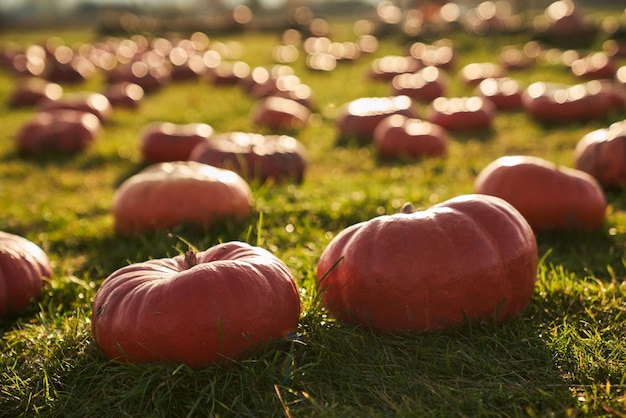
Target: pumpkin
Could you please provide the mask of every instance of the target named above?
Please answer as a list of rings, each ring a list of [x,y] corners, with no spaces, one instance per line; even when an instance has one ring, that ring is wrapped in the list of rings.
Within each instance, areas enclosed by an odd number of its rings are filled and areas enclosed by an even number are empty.
[[[234,172],[193,161],[178,161],[153,164],[124,181],[115,192],[112,210],[116,229],[120,234],[125,235],[170,229],[185,223],[196,224],[207,227],[218,221],[232,219],[240,221],[247,217],[251,208],[251,192],[247,182]]]
[[[231,132],[216,135],[198,144],[190,154],[189,160],[196,161],[222,168],[233,170],[247,179],[264,182],[270,179],[277,181],[289,179],[299,182],[303,180],[306,163],[305,149],[301,143],[293,137],[285,135],[265,135],[253,133],[237,132]]]
[[[447,134],[443,128],[430,122],[408,117],[401,115],[392,115],[382,121],[376,128],[374,132],[374,144],[379,155],[383,158],[400,158],[404,157],[415,158],[442,156],[446,154],[448,145]]]
[[[587,121],[600,119],[606,116],[611,109],[612,103],[609,97],[590,87],[597,86],[597,83],[585,83],[573,85],[566,85],[558,83],[536,82],[528,86],[522,94],[522,104],[527,114],[536,120],[553,123],[566,123]]]
[[[607,128],[598,129],[584,135],[577,144],[575,150],[575,168],[590,174],[603,186],[608,188],[613,187],[622,187],[626,186],[626,120],[612,124]]]
[[[137,84],[129,82],[120,82],[107,85],[103,93],[110,103],[113,108],[120,107],[134,109],[138,108],[144,96],[144,89]]]
[[[183,161],[188,160],[190,154],[194,147],[214,134],[213,129],[210,125],[203,123],[175,124],[168,122],[152,122],[145,126],[141,135],[140,150],[144,161],[154,163],[172,161]]]
[[[22,236],[0,231],[0,317],[17,313],[22,310],[33,300],[39,297],[45,284],[45,279],[53,274],[47,254],[37,245]]]
[[[566,230],[593,230],[601,228],[605,220],[606,200],[599,183],[590,175],[582,171],[557,165],[538,157],[528,156],[505,156],[493,161],[480,172],[475,181],[474,192],[497,196],[509,202],[521,213],[536,232]]]
[[[63,93],[63,88],[59,84],[50,82],[40,78],[29,78],[17,86],[17,87],[11,94],[8,100],[8,104],[13,107],[33,106],[44,99],[54,100],[60,98]]]
[[[488,78],[498,78],[503,76],[503,68],[498,64],[487,62],[480,63],[471,63],[464,66],[460,72],[460,76],[466,86],[475,87],[482,81]]]
[[[373,80],[391,81],[397,75],[405,73],[414,73],[422,68],[422,64],[416,59],[410,56],[387,55],[382,57],[374,59],[370,66],[368,77]]]
[[[63,95],[57,99],[51,99],[45,98],[38,103],[38,111],[45,111],[68,110],[76,110],[84,112],[89,112],[95,115],[103,123],[107,121],[111,118],[113,109],[111,103],[104,94],[92,92],[78,92],[76,93],[70,93]]]
[[[252,121],[255,125],[275,131],[291,131],[301,129],[307,126],[311,112],[308,107],[295,100],[283,97],[275,96],[268,96],[257,101],[251,112],[251,117]]]
[[[136,363],[148,363],[163,362],[185,364],[193,368],[201,368],[223,361],[240,359],[261,346],[283,339],[295,330],[299,320],[300,306],[299,293],[290,269],[278,258],[266,250],[240,242],[227,242],[197,253],[192,251],[170,258],[155,259],[125,266],[108,276],[97,292],[93,306],[91,325],[93,338],[107,358],[118,361]]]
[[[571,71],[576,76],[585,79],[612,79],[615,77],[617,69],[617,64],[614,59],[610,57],[604,52],[596,52],[574,60],[571,64]]]
[[[383,215],[348,227],[335,236],[322,253],[317,266],[317,283],[324,305],[334,317],[346,323],[361,325],[386,333],[435,330],[458,326],[469,320],[491,320],[502,321],[519,316],[529,303],[533,293],[537,269],[537,244],[532,230],[520,213],[511,205],[499,198],[485,195],[462,195],[422,211]]]
[[[96,116],[91,113],[74,110],[58,110],[49,112],[37,112],[21,126],[16,135],[17,148],[20,153],[28,155],[36,155],[50,152],[69,153],[76,153],[87,149],[96,138],[101,128],[100,122]]]
[[[393,95],[406,95],[419,102],[425,103],[429,103],[438,97],[442,96],[445,92],[445,83],[443,71],[433,66],[428,66],[414,73],[406,73],[400,74],[394,77],[391,82]]]
[[[353,100],[341,106],[336,116],[335,123],[340,137],[344,139],[352,138],[363,144],[373,141],[373,132],[376,127],[382,120],[391,115],[395,114],[399,114],[415,118],[417,117],[417,112],[411,98],[405,95],[398,95],[389,97],[364,97]]]
[[[478,96],[470,97],[456,97],[452,98],[440,97],[434,100],[430,106],[428,121],[441,126],[448,131],[479,131],[488,130],[492,128],[494,118],[496,109],[493,103]]]
[[[477,88],[478,95],[492,102],[498,110],[507,110],[522,108],[522,97],[523,89],[520,83],[513,79],[506,77],[501,77],[499,78],[488,78],[481,81]]]

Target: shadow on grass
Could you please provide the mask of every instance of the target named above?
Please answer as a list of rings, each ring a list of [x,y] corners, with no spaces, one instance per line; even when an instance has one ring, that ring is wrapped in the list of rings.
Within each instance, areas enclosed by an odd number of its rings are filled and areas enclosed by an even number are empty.
[[[612,280],[613,276],[626,277],[626,255],[624,238],[620,236],[612,236],[604,229],[599,231],[583,232],[568,231],[560,232],[542,233],[537,236],[539,258],[546,256],[545,263],[553,265],[560,265],[583,278],[590,275],[603,280]]]

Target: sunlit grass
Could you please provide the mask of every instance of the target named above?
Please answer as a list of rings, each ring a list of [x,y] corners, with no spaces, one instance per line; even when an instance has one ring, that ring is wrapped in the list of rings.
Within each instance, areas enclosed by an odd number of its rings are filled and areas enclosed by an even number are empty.
[[[476,175],[491,160],[506,154],[531,154],[569,166],[573,165],[573,147],[583,134],[626,116],[616,113],[606,120],[563,127],[538,124],[521,112],[498,114],[493,131],[481,134],[451,134],[448,157],[434,160],[379,162],[372,146],[338,145],[332,117],[339,105],[357,97],[390,95],[384,82],[366,82],[364,76],[373,57],[404,51],[404,39],[383,39],[379,53],[351,64],[343,63],[331,74],[310,72],[300,60],[293,65],[297,75],[313,89],[319,120],[296,135],[307,147],[309,163],[303,184],[253,184],[254,211],[242,225],[218,225],[208,230],[184,227],[168,232],[123,239],[115,234],[110,210],[115,187],[143,166],[138,146],[141,127],[154,120],[210,123],[216,131],[255,130],[247,114],[254,101],[234,87],[215,87],[202,80],[171,85],[147,97],[139,111],[117,111],[92,148],[79,155],[24,158],[15,152],[13,136],[32,111],[10,109],[0,103],[0,229],[26,236],[43,247],[53,260],[55,273],[40,299],[19,316],[0,320],[0,415],[12,416],[419,416],[548,416],[610,415],[625,412],[626,358],[624,315],[626,310],[626,201],[622,191],[607,191],[608,219],[602,230],[590,233],[545,234],[538,237],[540,263],[533,301],[520,319],[500,325],[484,323],[441,332],[387,336],[334,322],[320,304],[315,287],[316,261],[331,238],[348,225],[397,210],[408,200],[421,209],[460,194],[471,193]],[[189,244],[202,249],[227,240],[242,240],[270,249],[291,268],[300,288],[303,310],[295,337],[231,364],[194,371],[185,366],[113,364],[105,359],[93,342],[90,331],[91,307],[98,287],[111,272],[130,263],[180,254]],[[458,34],[459,64],[495,59],[496,45],[520,42],[519,36],[485,41]],[[243,34],[224,39],[245,42],[244,59],[254,65],[270,65],[269,51],[279,40],[275,34]],[[558,67],[513,75],[526,82],[565,77]],[[0,72],[0,98],[7,97],[15,81],[7,72]],[[12,35],[10,39],[36,43],[49,33]],[[452,94],[471,94],[452,74]],[[68,33],[72,41],[94,40],[94,33]],[[99,88],[97,82],[71,89]]]

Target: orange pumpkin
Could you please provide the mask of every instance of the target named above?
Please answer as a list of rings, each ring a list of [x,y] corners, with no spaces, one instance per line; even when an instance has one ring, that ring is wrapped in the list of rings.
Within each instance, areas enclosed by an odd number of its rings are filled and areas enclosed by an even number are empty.
[[[218,221],[230,219],[242,220],[249,214],[251,207],[251,192],[247,182],[234,172],[193,161],[179,161],[154,164],[134,175],[122,183],[115,193],[112,210],[117,231],[123,235],[170,229],[182,224],[191,223],[207,227]]]
[[[283,339],[296,329],[300,313],[299,294],[292,273],[284,263],[266,250],[240,242],[227,242],[197,253],[192,251],[171,258],[155,259],[125,266],[110,275],[98,290],[94,302],[91,325],[94,339],[108,359],[137,363],[169,362],[185,364],[194,368],[202,368],[218,362],[240,359],[260,346]]]
[[[606,128],[595,130],[583,136],[575,148],[575,167],[578,169],[588,173],[598,180],[603,187],[622,187],[626,186],[626,121],[621,121],[613,124]]]
[[[380,216],[351,226],[340,232],[323,251],[317,266],[317,281],[324,305],[335,318],[350,324],[358,324],[384,332],[420,331],[440,329],[457,326],[468,320],[491,320],[502,321],[520,315],[529,303],[533,293],[537,270],[537,244],[532,230],[520,213],[504,200],[488,195],[462,195],[423,211]]]
[[[168,122],[152,122],[144,127],[141,137],[140,148],[144,160],[152,163],[172,161],[184,161],[188,159],[190,154],[194,147],[211,136],[213,133],[213,129],[210,125],[202,123],[176,124]]]
[[[509,202],[520,211],[534,230],[538,232],[552,230],[592,230],[601,228],[605,220],[606,200],[600,185],[592,176],[582,171],[566,167],[562,167],[540,158],[531,156],[506,156],[493,161],[482,170],[476,179],[474,187],[474,192],[497,196]]]
[[[46,278],[52,276],[52,269],[47,254],[38,246],[22,236],[0,231],[0,318],[4,316],[17,313],[23,309],[34,299],[39,297],[44,286]]]
[[[401,115],[392,115],[380,122],[374,132],[374,144],[379,155],[383,158],[399,158],[403,157],[414,158],[443,156],[447,153],[448,141],[446,132],[442,127],[423,120],[408,117]]]
[[[299,182],[303,181],[306,164],[305,147],[293,137],[285,135],[264,135],[255,133],[235,132],[230,132],[216,135],[197,144],[189,155],[189,160],[196,161],[222,168],[233,170],[247,179],[264,182],[270,179],[277,181],[290,179]]]

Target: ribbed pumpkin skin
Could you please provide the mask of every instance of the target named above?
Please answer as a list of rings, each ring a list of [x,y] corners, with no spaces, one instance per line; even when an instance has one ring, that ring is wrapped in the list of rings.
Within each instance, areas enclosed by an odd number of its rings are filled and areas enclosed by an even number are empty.
[[[263,344],[282,339],[295,329],[299,320],[300,308],[299,294],[292,274],[284,263],[266,250],[240,242],[228,242],[195,254],[195,265],[189,264],[189,255],[147,261],[122,267],[107,278],[97,292],[92,313],[92,332],[94,339],[107,358],[134,363],[173,362],[200,369],[225,359],[239,359]]]
[[[599,129],[584,135],[578,143],[575,150],[575,167],[591,175],[598,180],[601,185],[608,188],[621,188],[626,186],[626,120],[612,124],[608,129]]]
[[[121,235],[128,235],[170,229],[185,223],[190,223],[207,227],[218,221],[233,219],[238,220],[244,219],[248,215],[251,208],[251,191],[247,182],[234,172],[193,161],[177,161],[153,164],[123,182],[115,192],[112,210],[116,229]]]
[[[52,270],[47,255],[40,247],[23,237],[9,233],[0,231],[0,317],[11,314],[17,313],[40,295],[44,285],[44,278],[52,276]]]
[[[385,333],[436,330],[461,325],[467,320],[481,319],[502,321],[517,316],[523,312],[532,297],[537,269],[537,246],[533,231],[518,211],[502,199],[484,195],[465,195],[449,200],[424,211],[381,216],[349,227],[337,235],[324,250],[318,263],[317,280],[324,304],[334,317],[346,323],[362,325]]]
[[[529,156],[506,156],[493,161],[481,171],[475,181],[474,192],[497,196],[512,204],[521,213],[536,232],[567,230],[593,230],[601,228],[605,220],[606,200],[600,185],[592,176],[580,170],[558,166],[541,158]]]

